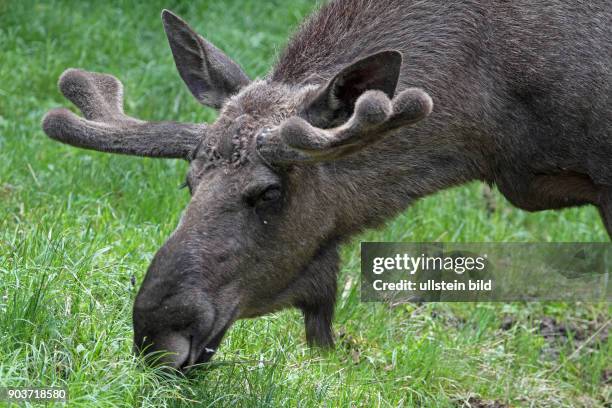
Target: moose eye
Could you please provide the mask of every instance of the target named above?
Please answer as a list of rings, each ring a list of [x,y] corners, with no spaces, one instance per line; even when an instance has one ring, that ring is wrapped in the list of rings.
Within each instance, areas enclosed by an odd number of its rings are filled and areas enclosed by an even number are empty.
[[[253,191],[249,194],[247,194],[246,201],[250,206],[255,207],[267,207],[272,204],[278,201],[282,196],[281,188],[277,185],[273,185],[266,188],[265,190]]]
[[[281,196],[281,192],[279,187],[278,186],[274,186],[267,189],[260,195],[259,200],[261,202],[273,202],[278,200]]]

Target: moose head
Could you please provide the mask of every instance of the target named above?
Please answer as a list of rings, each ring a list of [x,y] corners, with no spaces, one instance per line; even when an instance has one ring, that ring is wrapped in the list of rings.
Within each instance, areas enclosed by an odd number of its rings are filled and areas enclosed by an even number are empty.
[[[342,177],[344,167],[358,165],[346,159],[397,130],[425,118],[432,110],[431,98],[421,89],[411,88],[395,94],[402,58],[398,51],[382,51],[348,63],[321,80],[298,84],[268,78],[251,81],[240,67],[171,12],[163,10],[162,19],[179,74],[198,101],[220,111],[214,124],[190,124],[140,121],[123,113],[123,85],[113,76],[69,68],[59,79],[59,90],[81,110],[84,119],[65,109],[52,110],[43,119],[43,129],[51,138],[78,147],[114,153],[163,158],[181,158],[190,162],[186,182],[192,197],[175,231],[154,256],[133,307],[134,343],[136,352],[166,352],[162,362],[179,370],[209,360],[230,325],[238,319],[255,317],[288,307],[297,307],[304,312],[307,343],[323,346],[333,345],[331,324],[336,293],[339,242],[360,228],[361,219],[349,193],[352,181]]]

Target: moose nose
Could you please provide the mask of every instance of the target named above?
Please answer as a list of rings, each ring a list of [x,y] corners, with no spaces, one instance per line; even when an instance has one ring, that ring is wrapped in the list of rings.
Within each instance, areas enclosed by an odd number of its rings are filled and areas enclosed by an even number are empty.
[[[146,336],[139,337],[135,335],[134,344],[134,352],[139,355],[142,354],[145,358],[146,363],[153,366],[166,366],[178,370],[182,370],[188,363],[191,350],[191,339],[179,333],[169,333],[162,336],[157,336],[153,339]]]
[[[163,366],[182,371],[185,371],[195,365],[205,363],[209,361],[215,352],[223,333],[219,333],[210,343],[203,347],[192,337],[188,337],[179,333],[171,333],[151,339],[147,337],[141,337],[135,336],[134,347],[135,354],[144,356],[147,364],[154,366]]]
[[[212,357],[227,330],[233,321],[238,311],[238,297],[230,298],[224,291],[211,289],[212,282],[206,278],[209,266],[189,251],[188,239],[179,228],[158,251],[153,258],[134,302],[133,313],[134,341],[134,351],[145,356],[145,361],[154,365],[163,365],[181,370],[206,362]]]

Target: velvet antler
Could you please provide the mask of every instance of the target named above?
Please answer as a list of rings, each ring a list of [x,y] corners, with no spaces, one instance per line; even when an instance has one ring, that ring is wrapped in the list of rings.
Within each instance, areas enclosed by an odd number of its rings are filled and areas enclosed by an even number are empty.
[[[78,147],[107,152],[142,156],[187,159],[200,140],[205,136],[206,125],[196,124],[184,124],[172,122],[146,122],[125,115],[123,111],[123,87],[120,81],[111,75],[84,71],[77,69],[67,69],[59,79],[59,87],[62,93],[80,109],[85,118],[80,117],[65,108],[53,109],[44,116],[42,127],[46,134],[53,139]]]
[[[325,129],[314,127],[305,120],[297,116],[289,118],[278,127],[273,129],[265,129],[257,136],[257,149],[264,159],[272,163],[279,163],[333,160],[358,150],[381,139],[390,131],[415,123],[429,115],[434,107],[431,97],[421,89],[411,88],[400,93],[391,101],[384,92],[371,90],[363,93],[356,101],[353,114],[347,122],[337,128]]]

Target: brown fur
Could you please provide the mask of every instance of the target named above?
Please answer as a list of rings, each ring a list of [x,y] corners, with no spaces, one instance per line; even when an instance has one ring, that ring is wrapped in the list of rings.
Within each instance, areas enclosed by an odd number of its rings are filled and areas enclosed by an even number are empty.
[[[170,350],[166,363],[180,369],[209,359],[228,327],[238,318],[254,317],[288,307],[299,307],[304,313],[308,343],[331,345],[339,244],[362,229],[377,226],[422,196],[475,179],[495,184],[513,204],[531,211],[587,204],[598,205],[607,228],[612,234],[612,143],[611,124],[612,8],[610,1],[533,3],[528,1],[450,2],[399,0],[336,0],[321,8],[295,34],[268,78],[251,83],[233,62],[168,11],[162,16],[179,73],[200,102],[222,107],[218,121],[202,129],[204,136],[180,145],[198,147],[183,155],[191,162],[187,180],[193,197],[177,228],[152,261],[133,308],[136,350]],[[131,137],[129,148],[108,148],[103,140],[80,140],[77,126],[66,128],[61,121],[46,129],[51,136],[78,146],[150,156],[146,143],[158,144],[148,132],[140,149]],[[184,150],[171,151],[162,143],[168,157]]]

